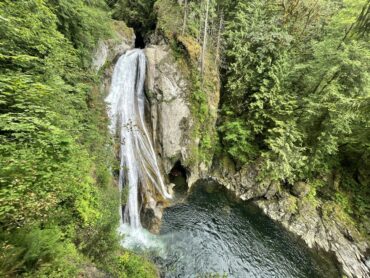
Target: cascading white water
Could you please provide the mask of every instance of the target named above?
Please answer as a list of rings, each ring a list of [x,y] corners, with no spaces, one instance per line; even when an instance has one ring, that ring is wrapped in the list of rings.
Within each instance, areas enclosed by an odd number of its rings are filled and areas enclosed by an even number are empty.
[[[128,198],[123,217],[121,216],[121,224],[128,223],[132,229],[141,228],[139,202],[140,185],[144,191],[149,186],[153,186],[166,198],[171,198],[165,187],[159,168],[155,152],[147,129],[145,124],[144,113],[145,99],[144,90],[144,86],[146,67],[146,58],[143,50],[137,49],[133,49],[128,51],[120,57],[114,69],[110,92],[106,100],[109,108],[108,113],[110,120],[110,129],[111,133],[120,137],[120,163],[119,184],[120,192],[124,186],[129,186],[129,191]]]

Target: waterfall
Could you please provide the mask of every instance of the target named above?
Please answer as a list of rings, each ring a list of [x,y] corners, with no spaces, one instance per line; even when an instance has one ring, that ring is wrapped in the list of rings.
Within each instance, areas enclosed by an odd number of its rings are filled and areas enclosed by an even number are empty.
[[[146,67],[146,58],[143,50],[137,49],[133,49],[128,51],[120,57],[114,69],[112,79],[110,92],[106,100],[108,107],[108,114],[110,118],[110,124],[109,128],[112,134],[118,136],[120,141],[120,161],[119,184],[120,193],[125,185],[129,190],[127,202],[123,216],[121,211],[121,224],[125,223],[129,224],[132,228],[141,228],[139,193],[152,185],[164,198],[171,198],[165,187],[159,168],[155,152],[145,122],[144,108],[145,104],[144,86]]]

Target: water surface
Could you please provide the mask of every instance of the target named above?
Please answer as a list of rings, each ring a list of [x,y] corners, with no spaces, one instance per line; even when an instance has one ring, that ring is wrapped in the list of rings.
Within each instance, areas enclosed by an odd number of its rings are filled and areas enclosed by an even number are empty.
[[[300,241],[277,224],[261,213],[259,209],[252,204],[236,202],[230,198],[225,190],[212,184],[206,183],[197,185],[186,201],[165,209],[160,235],[163,242],[164,253],[155,259],[162,272],[162,277],[212,277],[216,274],[228,277],[308,277],[340,277],[335,267],[329,263],[325,263]]]

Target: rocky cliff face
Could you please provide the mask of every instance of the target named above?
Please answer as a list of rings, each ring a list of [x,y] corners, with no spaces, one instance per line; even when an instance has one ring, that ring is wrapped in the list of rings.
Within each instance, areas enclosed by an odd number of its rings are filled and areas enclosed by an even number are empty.
[[[188,91],[188,81],[183,77],[174,60],[167,45],[153,45],[145,49],[148,64],[147,68],[146,89],[150,104],[150,111],[151,115],[150,122],[152,126],[153,140],[156,144],[157,150],[162,161],[164,173],[168,174],[177,161],[182,162],[186,160],[190,147],[191,141],[188,136],[192,123],[190,111],[187,101],[186,95]]]
[[[223,185],[233,192],[236,196],[243,200],[253,200],[263,211],[267,215],[274,220],[280,223],[288,230],[302,238],[310,248],[314,248],[321,253],[323,251],[334,256],[336,261],[340,265],[343,272],[347,277],[370,277],[370,267],[369,244],[363,239],[355,228],[335,214],[335,206],[329,202],[325,203],[317,200],[310,199],[307,194],[308,192],[306,186],[302,183],[297,186],[300,190],[294,189],[290,191],[282,188],[278,183],[264,183],[258,182],[256,178],[258,170],[253,164],[236,171],[232,162],[227,157],[219,160],[215,163],[211,176],[214,181]]]
[[[192,88],[192,84],[189,75],[189,65],[181,65],[187,69],[181,68],[179,64],[175,59],[173,52],[169,46],[162,40],[156,39],[158,45],[150,45],[145,48],[145,52],[147,59],[146,92],[148,100],[148,110],[150,117],[146,120],[151,127],[153,139],[159,159],[160,158],[163,173],[166,179],[176,165],[180,165],[186,173],[187,183],[189,187],[199,179],[207,176],[208,169],[196,155],[199,151],[200,145],[200,138],[195,131],[199,124],[200,119],[195,115],[191,100]],[[159,227],[161,212],[163,205],[159,205],[154,202],[148,202],[144,207],[144,217],[147,221],[146,227],[153,231],[158,231]],[[217,89],[206,104],[209,111],[217,111],[219,96],[219,91]],[[215,130],[216,112],[215,116],[210,118],[212,127]],[[155,215],[160,216],[149,219],[148,215],[153,216]]]
[[[120,21],[112,21],[113,37],[106,40],[100,40],[93,56],[92,64],[92,68],[97,72],[106,66],[106,69],[103,76],[105,80],[105,84],[110,82],[111,74],[114,66],[114,62],[118,59],[118,57],[124,53],[129,49],[134,48],[135,44],[135,37],[134,30],[128,27],[124,22]]]
[[[163,176],[167,177],[176,163],[184,165],[189,155],[189,151],[194,143],[189,136],[192,128],[193,122],[187,98],[187,94],[189,90],[189,84],[179,69],[168,46],[164,44],[159,45],[152,45],[144,49],[147,59],[146,91],[148,102],[148,107],[147,111],[149,115],[147,122],[151,127],[154,144],[161,163]],[[144,226],[153,232],[159,232],[160,224],[162,215],[163,205],[150,197],[150,201],[144,204],[142,216]],[[196,180],[196,167],[188,167],[188,173]]]
[[[151,116],[149,120],[151,124],[153,133],[153,139],[162,162],[164,175],[168,175],[176,163],[180,163],[187,171],[187,180],[189,187],[201,177],[205,177],[208,171],[207,167],[200,160],[194,153],[198,153],[200,146],[200,139],[194,131],[199,125],[200,119],[193,112],[191,100],[192,88],[188,74],[185,74],[176,61],[173,53],[169,46],[162,42],[160,45],[154,45],[148,46],[145,50],[148,64],[147,68],[146,91],[149,101],[149,108]],[[219,96],[219,92],[217,89],[209,100],[208,98],[206,105],[209,111],[217,111]],[[213,113],[214,117],[210,116],[211,128],[215,129],[216,113]]]
[[[370,277],[370,260],[365,255],[369,250],[369,245],[358,236],[356,231],[349,230],[346,224],[327,213],[326,204],[312,204],[305,198],[306,192],[304,186],[300,192],[290,192],[281,190],[280,185],[276,183],[259,183],[256,179],[258,169],[252,165],[236,170],[234,164],[226,157],[220,158],[214,161],[214,167],[210,170],[197,161],[189,163],[189,158],[194,150],[199,147],[199,138],[192,137],[192,130],[198,119],[192,113],[192,108],[188,98],[191,93],[191,81],[180,69],[169,47],[162,40],[161,44],[148,46],[145,50],[147,61],[146,93],[148,98],[148,116],[147,123],[151,126],[153,139],[162,167],[163,173],[166,177],[177,162],[186,167],[189,186],[200,178],[210,178],[226,187],[237,195],[241,200],[253,200],[269,216],[280,223],[290,231],[299,236],[311,247],[323,250],[334,255],[346,276],[351,277]],[[104,77],[101,90],[106,93],[109,89],[110,78],[114,62],[117,58],[127,50],[134,47],[134,32],[125,26],[120,26],[121,22],[115,24],[121,31],[117,32],[116,39],[100,42],[94,61],[94,66],[97,71],[104,69]],[[152,192],[147,192],[144,197],[143,212],[143,220],[152,231],[158,231],[163,208],[167,205],[160,198],[156,199]],[[218,96],[212,98],[213,102],[208,101],[209,110],[216,110],[218,102]]]
[[[255,202],[264,212],[274,220],[279,222],[290,231],[299,236],[306,242],[309,247],[320,249],[333,254],[341,266],[344,274],[350,277],[369,277],[370,270],[369,266],[369,262],[365,256],[366,251],[369,247],[367,243],[363,241],[356,235],[356,231],[350,230],[346,224],[331,215],[325,215],[322,209],[324,205],[316,207],[309,202],[294,197],[287,192],[283,192],[279,197],[269,200],[259,200]]]

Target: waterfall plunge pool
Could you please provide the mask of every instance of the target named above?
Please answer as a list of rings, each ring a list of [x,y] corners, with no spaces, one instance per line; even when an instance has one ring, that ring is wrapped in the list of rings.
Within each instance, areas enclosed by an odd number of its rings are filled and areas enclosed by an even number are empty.
[[[150,255],[159,268],[163,277],[236,277],[340,277],[333,264],[321,262],[314,254],[296,239],[250,204],[239,203],[231,199],[223,188],[204,182],[198,183],[189,195],[186,194],[186,186],[178,186],[177,203],[165,210],[160,235],[153,235],[141,227],[138,192],[140,184],[151,184],[163,197],[169,197],[160,172],[154,148],[145,124],[144,105],[145,101],[144,88],[146,61],[143,50],[132,49],[119,58],[113,73],[110,93],[106,99],[108,107],[108,114],[111,120],[110,126],[111,134],[120,136],[120,169],[118,185],[121,191],[124,183],[129,190],[125,211],[121,216],[120,232],[125,235],[122,243],[125,247]],[[186,170],[179,164],[173,170],[171,183],[186,176]]]
[[[126,239],[126,246],[150,256],[160,269],[162,277],[233,277],[237,278],[258,277],[282,277],[286,278],[341,277],[340,273],[330,259],[324,261],[323,259],[305,246],[302,241],[289,233],[262,213],[256,206],[249,202],[237,202],[224,188],[205,182],[197,184],[185,200],[170,207],[165,210],[160,235],[156,236],[144,232],[128,233],[132,235]],[[142,246],[137,242],[144,242]]]

